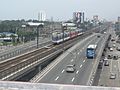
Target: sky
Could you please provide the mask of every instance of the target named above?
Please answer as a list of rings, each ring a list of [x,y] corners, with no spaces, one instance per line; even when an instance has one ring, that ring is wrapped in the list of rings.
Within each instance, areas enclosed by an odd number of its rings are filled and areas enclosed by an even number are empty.
[[[103,18],[109,20],[117,20],[117,18],[120,14],[120,0],[0,0],[0,20],[6,20],[26,19],[24,20],[33,19],[37,19],[38,17],[38,12],[45,12],[46,14],[47,19],[51,19],[49,18],[53,17],[53,20],[64,20],[71,19],[73,15],[72,16],[73,12],[79,12],[81,11],[85,13],[85,18],[87,18],[91,19],[93,15],[97,15],[101,18]]]

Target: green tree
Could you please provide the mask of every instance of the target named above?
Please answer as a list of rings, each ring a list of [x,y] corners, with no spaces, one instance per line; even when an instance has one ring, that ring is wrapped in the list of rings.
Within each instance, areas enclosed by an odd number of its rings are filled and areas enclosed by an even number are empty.
[[[11,33],[10,38],[12,38],[12,41],[13,43],[16,42],[16,37],[18,37],[14,34],[12,34]]]
[[[5,34],[1,34],[0,38],[5,38],[7,36]]]

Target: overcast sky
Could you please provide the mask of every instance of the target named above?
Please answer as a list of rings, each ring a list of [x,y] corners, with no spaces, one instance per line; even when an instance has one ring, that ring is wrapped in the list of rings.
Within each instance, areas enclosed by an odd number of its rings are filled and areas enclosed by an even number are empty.
[[[52,17],[55,19],[53,20],[63,20],[72,18],[72,13],[76,11],[81,11],[85,12],[86,19],[87,18],[92,18],[93,15],[98,15],[102,18],[106,18],[108,20],[116,20],[117,18],[120,14],[120,0],[0,0],[0,19],[4,20],[7,19],[37,19],[38,12],[42,11],[46,12],[48,20],[49,19]]]

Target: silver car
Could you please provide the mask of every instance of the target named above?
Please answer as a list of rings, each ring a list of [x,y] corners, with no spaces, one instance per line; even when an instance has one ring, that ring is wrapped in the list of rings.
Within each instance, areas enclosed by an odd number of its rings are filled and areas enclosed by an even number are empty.
[[[75,70],[75,65],[67,65],[66,69],[66,73],[67,72],[73,73]]]

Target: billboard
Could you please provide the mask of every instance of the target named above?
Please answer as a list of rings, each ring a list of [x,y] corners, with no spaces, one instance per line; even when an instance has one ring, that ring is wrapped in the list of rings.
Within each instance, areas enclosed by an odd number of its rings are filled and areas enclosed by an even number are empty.
[[[84,21],[84,12],[74,12],[73,15],[73,19],[74,23],[83,23]]]

